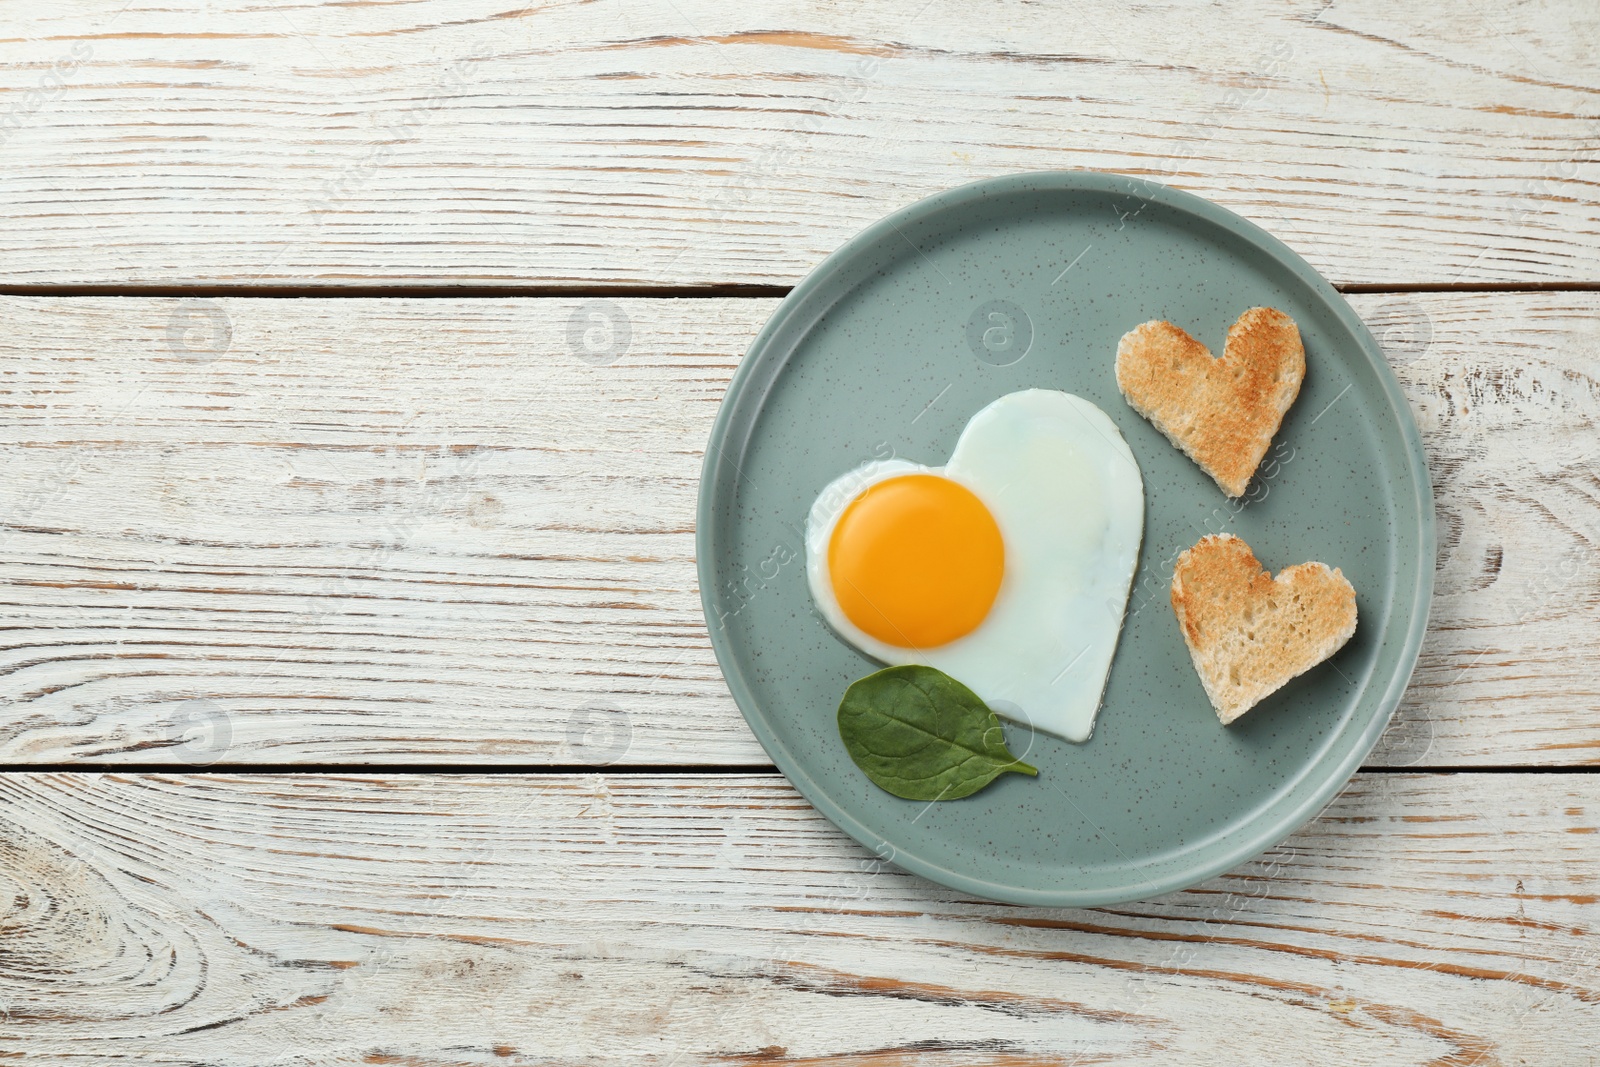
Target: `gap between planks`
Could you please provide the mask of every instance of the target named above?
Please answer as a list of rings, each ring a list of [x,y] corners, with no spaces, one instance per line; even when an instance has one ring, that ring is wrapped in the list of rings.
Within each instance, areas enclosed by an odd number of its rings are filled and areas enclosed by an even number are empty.
[[[22,285],[0,285],[0,297],[71,298],[126,297],[137,298],[370,299],[543,299],[558,298],[671,299],[784,298],[792,292],[793,286],[741,284],[669,286],[577,285],[492,286],[435,284],[415,285],[249,285],[221,284],[199,285]],[[1518,293],[1600,292],[1600,281],[1590,282],[1470,283],[1354,283],[1334,285],[1340,294]]]
[[[566,776],[579,775],[703,777],[716,776],[779,777],[783,774],[775,766],[759,764],[655,764],[603,765],[559,764],[515,766],[460,764],[350,764],[220,763],[209,765],[179,763],[76,762],[70,763],[0,765],[0,776],[28,774],[85,774],[130,773],[142,775],[176,774],[285,775],[344,775],[352,773],[379,775],[492,776]],[[1355,773],[1362,775],[1536,774],[1549,775],[1579,775],[1600,774],[1600,765],[1576,766],[1455,765],[1400,767],[1362,766]]]

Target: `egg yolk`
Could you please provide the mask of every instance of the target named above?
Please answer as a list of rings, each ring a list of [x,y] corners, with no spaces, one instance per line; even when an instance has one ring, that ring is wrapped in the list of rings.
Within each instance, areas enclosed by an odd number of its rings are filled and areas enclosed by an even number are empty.
[[[947,478],[926,473],[893,477],[869,487],[847,506],[833,529],[827,552],[832,589],[845,616],[865,633],[890,645],[919,649],[940,646],[972,632],[990,612],[1004,574],[1004,547],[999,528],[988,508],[969,489]]]

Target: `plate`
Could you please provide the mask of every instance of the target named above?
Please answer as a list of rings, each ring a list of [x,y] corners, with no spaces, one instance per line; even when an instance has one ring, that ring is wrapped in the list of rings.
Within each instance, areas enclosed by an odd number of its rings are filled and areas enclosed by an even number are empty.
[[[775,764],[821,813],[884,859],[956,890],[1020,905],[1092,906],[1156,896],[1199,883],[1274,846],[1315,815],[1354,772],[1381,734],[1411,675],[1426,625],[1435,547],[1430,479],[1414,421],[1375,340],[1343,298],[1299,256],[1257,226],[1201,198],[1137,178],[1086,172],[1048,172],[981,181],[916,203],[874,224],[830,256],[783,300],[737,369],[711,432],[700,489],[696,546],[702,599],[716,656],[739,707]],[[876,457],[942,465],[969,417],[998,396],[1038,386],[1088,397],[1117,423],[1144,472],[1147,523],[1128,611],[1092,739],[1077,745],[1008,723],[1011,750],[1039,769],[1038,779],[1008,774],[969,799],[933,804],[899,799],[875,787],[845,753],[835,715],[846,686],[879,667],[835,635],[814,610],[805,580],[803,526],[815,494],[838,475]],[[1358,630],[1342,650],[1224,729],[1207,703],[1167,600],[1174,557],[1205,534],[1226,531],[1243,536],[1270,570],[1313,559],[1341,568],[1357,590]],[[1241,506],[1127,405],[1114,384],[1114,354],[1122,333],[1149,319],[1170,319],[1219,353],[1228,326],[1250,305],[1279,307],[1298,322],[1306,352],[1306,380]]]

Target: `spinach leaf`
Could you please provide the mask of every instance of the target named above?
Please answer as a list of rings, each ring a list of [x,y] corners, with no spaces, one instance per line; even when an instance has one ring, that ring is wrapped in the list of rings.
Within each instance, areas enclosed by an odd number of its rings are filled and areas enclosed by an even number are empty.
[[[935,668],[918,665],[890,667],[852,683],[838,708],[838,723],[842,739],[852,759],[876,785],[897,796],[914,800],[947,800],[970,796],[1007,771],[1037,776],[1037,769],[1016,759],[1006,746],[1003,729],[996,714],[965,685]]]

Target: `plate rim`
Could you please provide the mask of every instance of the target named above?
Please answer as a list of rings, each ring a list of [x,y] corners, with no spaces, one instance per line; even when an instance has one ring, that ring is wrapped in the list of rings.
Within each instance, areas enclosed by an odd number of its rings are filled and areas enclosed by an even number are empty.
[[[1432,605],[1436,536],[1432,481],[1418,427],[1397,378],[1372,333],[1339,291],[1301,256],[1257,224],[1203,197],[1141,177],[1088,170],[1049,170],[980,179],[925,197],[879,218],[831,252],[782,298],[753,340],[733,373],[708,437],[697,495],[695,542],[697,575],[702,612],[719,668],[744,719],[775,766],[814,808],[851,838],[897,866],[946,887],[1002,903],[1050,907],[1094,907],[1145,900],[1196,886],[1274,848],[1315,818],[1351,780],[1386,729],[1416,669]],[[1207,861],[1135,884],[1089,889],[1058,887],[1035,889],[989,881],[949,869],[913,853],[902,852],[860,822],[810,777],[802,762],[769,728],[760,704],[745,681],[715,619],[713,562],[720,548],[713,519],[713,490],[730,461],[724,451],[737,403],[791,317],[846,264],[890,234],[966,201],[1021,192],[1080,192],[1135,195],[1218,226],[1254,247],[1306,285],[1353,335],[1375,373],[1406,448],[1402,463],[1411,478],[1413,500],[1419,519],[1415,579],[1408,598],[1411,614],[1395,669],[1379,699],[1379,709],[1350,748],[1307,795],[1277,815],[1253,821],[1216,847]],[[1389,603],[1391,611],[1407,602],[1404,590]]]

